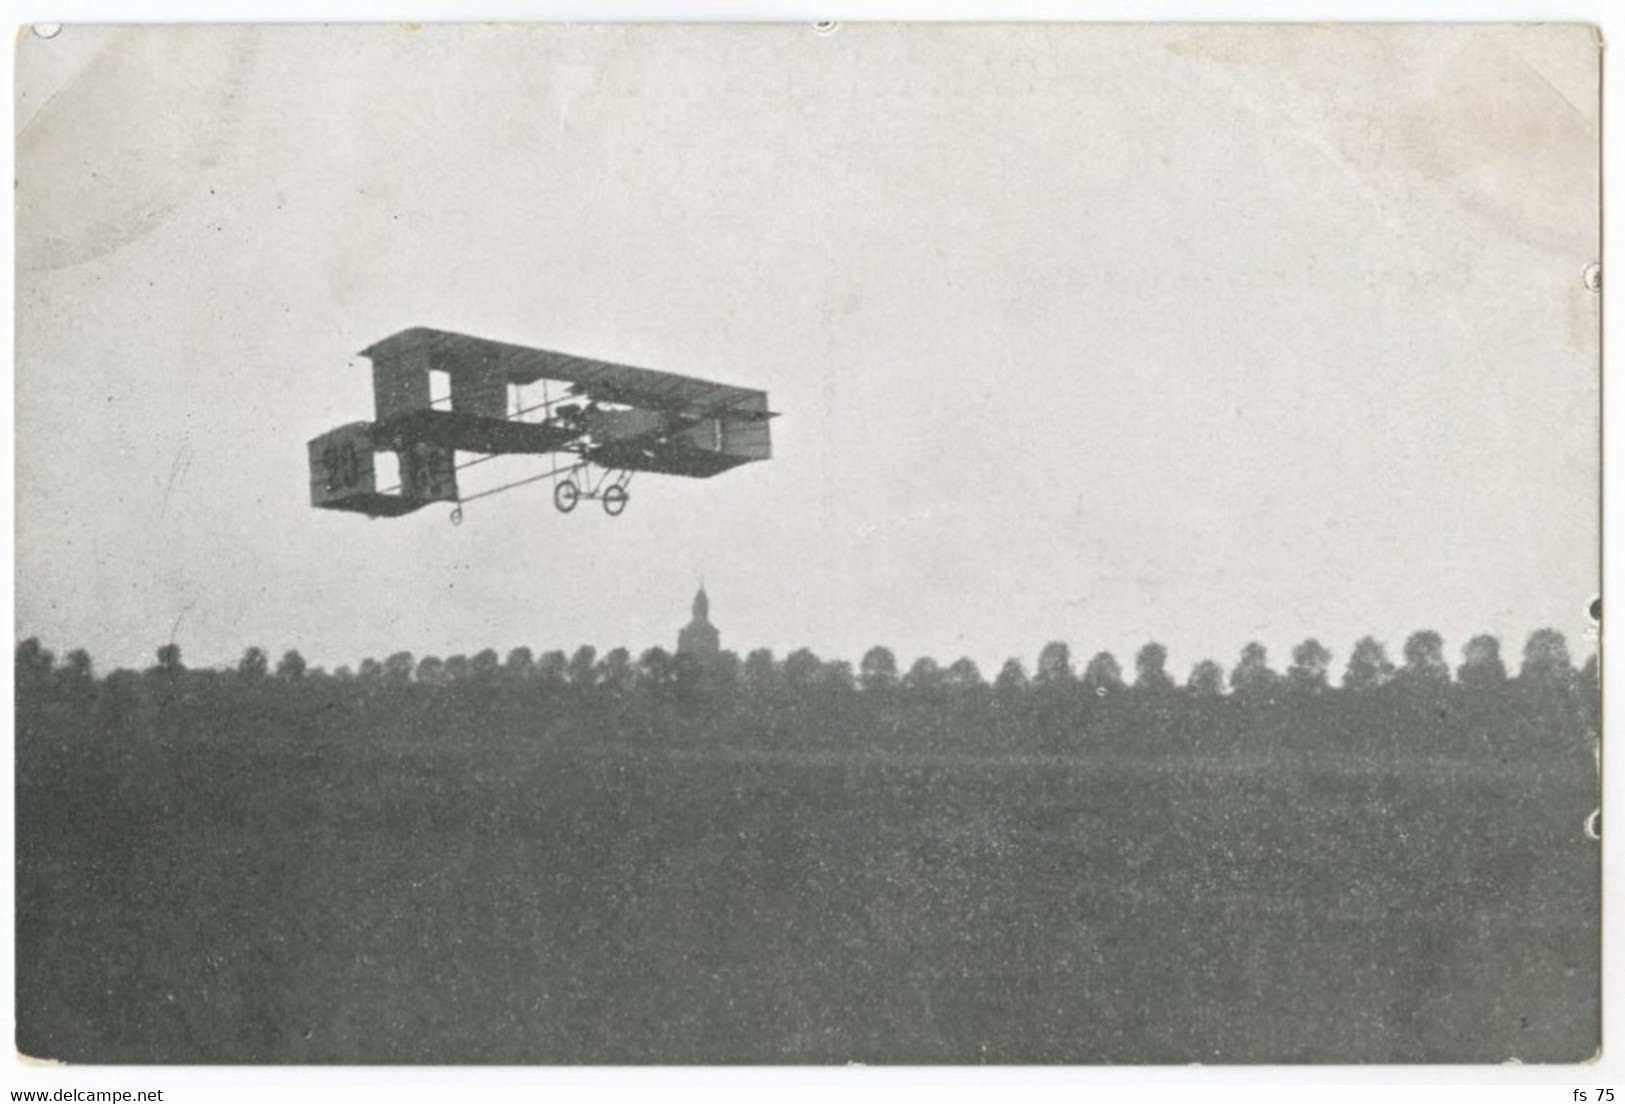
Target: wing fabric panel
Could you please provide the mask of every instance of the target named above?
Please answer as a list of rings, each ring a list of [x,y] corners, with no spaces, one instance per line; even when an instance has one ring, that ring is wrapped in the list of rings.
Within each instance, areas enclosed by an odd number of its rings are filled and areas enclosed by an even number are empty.
[[[419,327],[399,332],[362,351],[374,361],[426,356],[430,366],[451,375],[496,373],[508,382],[527,384],[546,378],[572,383],[585,396],[602,401],[705,414],[734,410],[766,417],[766,392],[710,382],[687,376],[504,343],[446,331]]]

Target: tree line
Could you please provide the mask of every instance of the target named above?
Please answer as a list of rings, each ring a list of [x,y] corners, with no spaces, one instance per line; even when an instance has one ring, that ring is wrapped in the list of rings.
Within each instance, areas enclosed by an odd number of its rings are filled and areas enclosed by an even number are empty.
[[[1229,671],[1210,658],[1196,663],[1182,682],[1169,673],[1167,648],[1153,641],[1136,651],[1132,678],[1108,650],[1093,654],[1078,671],[1069,644],[1055,640],[1042,647],[1031,673],[1019,658],[1008,659],[989,682],[973,659],[961,658],[946,666],[922,656],[904,669],[890,647],[869,648],[856,668],[845,660],[825,660],[803,647],[779,659],[768,648],[755,649],[742,658],[725,650],[708,662],[656,646],[634,655],[624,646],[600,654],[592,645],[537,654],[521,645],[502,657],[493,649],[445,657],[399,652],[329,671],[309,665],[297,650],[286,650],[274,664],[266,650],[253,645],[230,670],[186,668],[178,644],[159,646],[153,665],[142,672],[120,669],[99,680],[88,652],[74,648],[61,662],[33,636],[15,649],[18,691],[58,688],[71,693],[109,680],[119,685],[176,682],[185,678],[228,679],[238,683],[336,683],[369,690],[412,685],[450,690],[487,688],[592,691],[601,695],[665,694],[766,696],[809,691],[916,697],[958,693],[1009,699],[1033,695],[1230,697],[1259,703],[1343,691],[1362,693],[1386,689],[1439,690],[1454,685],[1471,691],[1510,686],[1595,696],[1601,693],[1596,655],[1575,669],[1563,634],[1547,627],[1528,636],[1516,674],[1511,673],[1495,636],[1475,635],[1462,649],[1460,663],[1451,669],[1440,634],[1427,630],[1413,633],[1404,643],[1399,664],[1391,660],[1384,645],[1369,635],[1356,643],[1334,685],[1334,653],[1313,637],[1293,647],[1285,670],[1276,670],[1263,643],[1248,642]]]

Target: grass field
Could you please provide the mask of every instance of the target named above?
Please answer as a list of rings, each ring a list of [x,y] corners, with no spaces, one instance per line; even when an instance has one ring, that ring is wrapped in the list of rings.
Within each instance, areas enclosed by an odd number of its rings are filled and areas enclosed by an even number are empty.
[[[358,728],[352,714],[244,712],[141,722],[141,739],[61,710],[18,716],[18,1047],[25,1053],[82,1062],[490,1063],[1134,1063],[1578,1061],[1599,1044],[1599,849],[1582,827],[1598,800],[1590,754],[1454,757],[1200,752],[1140,753],[768,746],[643,735],[628,741],[474,731],[455,712]]]

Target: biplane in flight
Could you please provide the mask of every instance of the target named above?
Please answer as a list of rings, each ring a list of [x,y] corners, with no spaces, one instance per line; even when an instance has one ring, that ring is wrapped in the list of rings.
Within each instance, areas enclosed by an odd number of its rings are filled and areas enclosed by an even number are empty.
[[[376,419],[343,425],[308,442],[312,505],[321,508],[357,512],[372,518],[401,516],[435,502],[453,503],[452,521],[460,524],[465,503],[533,482],[552,480],[555,507],[569,513],[582,498],[599,500],[608,514],[616,517],[627,507],[629,482],[640,471],[705,479],[748,462],[771,458],[767,393],[689,377],[419,327],[401,331],[361,351],[372,363]],[[468,495],[460,494],[458,472],[494,458],[517,453],[550,457],[549,470]],[[399,484],[379,488],[379,455],[393,453]],[[433,399],[432,373],[443,373],[449,394]]]

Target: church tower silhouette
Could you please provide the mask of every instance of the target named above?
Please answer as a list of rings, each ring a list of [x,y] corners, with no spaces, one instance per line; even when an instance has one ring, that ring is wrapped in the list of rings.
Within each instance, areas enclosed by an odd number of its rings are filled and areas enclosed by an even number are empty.
[[[708,665],[714,661],[720,652],[720,632],[709,622],[709,601],[703,583],[694,597],[692,608],[692,620],[678,632],[677,655],[692,655],[703,664]]]

